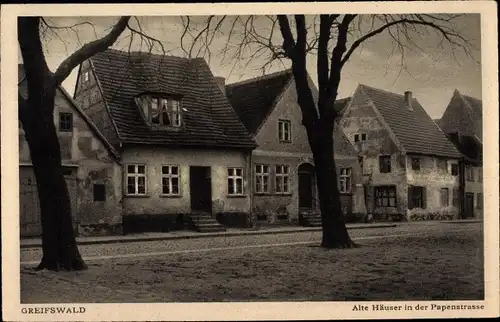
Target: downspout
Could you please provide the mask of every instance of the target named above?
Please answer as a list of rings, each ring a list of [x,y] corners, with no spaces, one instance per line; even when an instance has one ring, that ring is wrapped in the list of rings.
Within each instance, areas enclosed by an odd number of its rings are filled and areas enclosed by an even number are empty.
[[[459,158],[459,194],[461,198],[460,200],[459,211],[459,218],[461,219],[465,219],[465,204],[466,200],[465,195],[465,163],[462,157],[460,160]]]
[[[247,162],[248,183],[249,211],[249,223],[250,227],[254,227],[255,223],[254,217],[253,214],[253,183],[252,162],[252,150],[249,150],[247,157],[246,156]]]

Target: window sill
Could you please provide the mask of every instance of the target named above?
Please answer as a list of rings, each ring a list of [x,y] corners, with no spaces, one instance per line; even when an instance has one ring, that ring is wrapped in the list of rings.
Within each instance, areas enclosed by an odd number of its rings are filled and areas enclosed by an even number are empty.
[[[159,197],[162,198],[180,198],[184,197],[182,195],[178,195],[164,194],[160,194]]]
[[[259,193],[255,192],[254,195],[257,196],[270,196],[273,195],[269,192],[261,192]]]
[[[150,196],[149,194],[139,195],[140,194],[135,195],[137,194],[126,194],[122,196],[125,196],[123,197],[132,198],[149,198]]]
[[[280,196],[287,197],[292,196],[292,193],[274,193],[275,196]]]
[[[246,194],[238,195],[231,195],[229,194],[225,196],[228,198],[247,198],[247,195]]]
[[[292,141],[288,141],[280,140],[279,143],[283,143],[288,144],[292,143]]]

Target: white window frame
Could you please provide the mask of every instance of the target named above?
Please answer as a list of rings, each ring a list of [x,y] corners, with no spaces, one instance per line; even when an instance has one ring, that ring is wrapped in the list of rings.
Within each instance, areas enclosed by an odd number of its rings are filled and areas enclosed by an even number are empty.
[[[162,190],[161,195],[164,196],[180,196],[181,194],[180,166],[178,165],[162,165],[161,168],[161,184]],[[173,190],[173,179],[177,179],[177,191],[176,193],[172,192]],[[167,180],[168,190],[170,192],[166,193],[164,191],[164,187],[166,186],[164,182],[164,178],[165,179]],[[172,168],[177,168],[177,173],[173,174]],[[164,173],[164,169],[167,169],[167,173]]]
[[[278,194],[289,194],[290,192],[290,166],[288,165],[276,165],[275,168],[275,193]]]
[[[339,173],[339,192],[342,193],[351,193],[352,191],[352,168],[348,167],[344,168],[345,167],[341,167]]]
[[[126,165],[125,166],[126,178],[125,187],[126,195],[131,196],[146,196],[148,192],[147,185],[148,185],[147,174],[147,165],[143,164],[128,164]],[[134,178],[134,192],[130,193],[128,189],[129,184],[128,183],[129,178]],[[139,192],[139,178],[144,178],[144,192],[142,193]],[[144,173],[139,173],[139,167],[144,167]],[[134,167],[134,172],[130,173],[129,171],[129,167]]]
[[[243,168],[241,167],[228,167],[227,172],[227,194],[230,196],[243,196],[244,194],[244,177]],[[241,181],[241,191],[238,191],[237,186],[239,181],[240,183]],[[230,182],[232,182],[232,192],[230,186],[231,188]],[[237,173],[239,172],[240,174]]]
[[[283,119],[279,119],[281,120],[278,120],[278,137],[280,142],[290,143],[292,140],[292,133],[291,126],[292,128],[291,121],[289,120]]]
[[[263,194],[267,194],[270,193],[270,179],[271,175],[270,170],[270,165],[266,164],[256,164],[255,167],[255,185],[254,189],[255,193]],[[261,183],[259,188],[257,182],[259,178]],[[267,167],[267,172],[266,170]]]
[[[151,126],[156,127],[182,127],[182,113],[181,100],[173,98],[166,97],[159,95],[143,95],[136,100],[137,103],[141,108],[147,121]],[[155,106],[158,113],[158,123],[153,123],[153,106]],[[169,125],[165,123],[164,116],[168,118]]]

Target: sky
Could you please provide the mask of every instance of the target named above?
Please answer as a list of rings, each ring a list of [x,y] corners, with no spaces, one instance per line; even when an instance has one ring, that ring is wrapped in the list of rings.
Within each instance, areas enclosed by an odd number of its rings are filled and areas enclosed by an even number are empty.
[[[435,33],[430,32],[420,36],[412,34],[414,45],[407,43],[410,49],[405,49],[406,70],[401,69],[401,51],[393,50],[394,42],[389,33],[384,32],[371,38],[362,44],[353,54],[343,69],[338,98],[351,96],[359,83],[401,94],[410,90],[433,119],[441,117],[455,89],[464,94],[481,99],[480,30],[480,18],[478,14],[469,14],[457,20],[455,27],[458,33],[467,39],[476,48],[471,50],[472,58],[458,50],[454,57],[450,46],[439,47],[439,39]],[[65,58],[84,44],[104,35],[117,20],[117,17],[50,17],[46,20],[53,26],[70,26],[86,21],[93,23],[79,25],[71,29],[55,29],[44,34],[43,41],[45,53],[49,68],[54,71]],[[246,68],[248,60],[244,57],[235,65],[233,60],[221,60],[222,55],[218,52],[227,42],[231,19],[227,19],[213,39],[209,64],[214,75],[225,77],[227,84],[262,75],[262,67],[269,56],[269,51],[262,51],[265,56],[252,59]],[[187,56],[180,48],[180,39],[184,30],[181,18],[177,16],[132,18],[131,22],[133,27],[139,29],[139,25],[144,33],[161,41],[168,55]],[[349,45],[371,26],[370,17],[365,16],[347,41]],[[268,35],[271,28],[270,20],[265,17],[257,17],[254,24],[261,35]],[[200,16],[192,19],[193,36],[186,35],[185,44],[189,45],[197,31],[204,26],[205,17]],[[126,30],[113,47],[117,49],[127,50],[130,43],[130,33]],[[308,71],[317,85],[316,61],[314,55],[310,55],[307,62]],[[71,95],[74,90],[77,69],[62,84]],[[132,39],[132,49],[137,50],[147,50],[145,43],[141,44],[139,36]],[[290,66],[288,60],[284,64],[274,63],[266,73],[278,71]],[[283,41],[277,28],[273,35],[273,43],[278,45]],[[246,55],[251,55],[259,47],[249,46]],[[238,32],[233,35],[233,41],[240,39],[242,33]],[[313,17],[308,16],[308,23],[313,23]],[[159,52],[160,47],[156,45],[154,51]],[[208,59],[207,55],[200,54]]]

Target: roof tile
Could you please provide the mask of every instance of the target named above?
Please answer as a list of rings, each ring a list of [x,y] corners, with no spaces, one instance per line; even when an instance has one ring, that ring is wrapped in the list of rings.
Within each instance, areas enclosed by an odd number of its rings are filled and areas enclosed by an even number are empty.
[[[414,97],[412,101],[412,111],[407,107],[404,95],[397,94],[374,88],[364,85],[360,85],[364,93],[371,99],[375,106],[396,136],[406,151],[410,153],[460,158],[460,154],[452,143],[448,139],[438,126],[425,111],[418,101]]]
[[[235,113],[221,91],[205,60],[200,58],[192,59],[138,52],[126,52],[109,49],[104,52],[97,54],[91,58],[96,74],[101,84],[104,96],[110,109],[112,117],[115,121],[120,139],[124,143],[180,146],[250,148],[254,148],[256,144]],[[181,96],[183,110],[182,121],[183,125],[180,129],[162,130],[152,130],[145,122],[134,100],[136,96],[148,92],[154,92]]]

